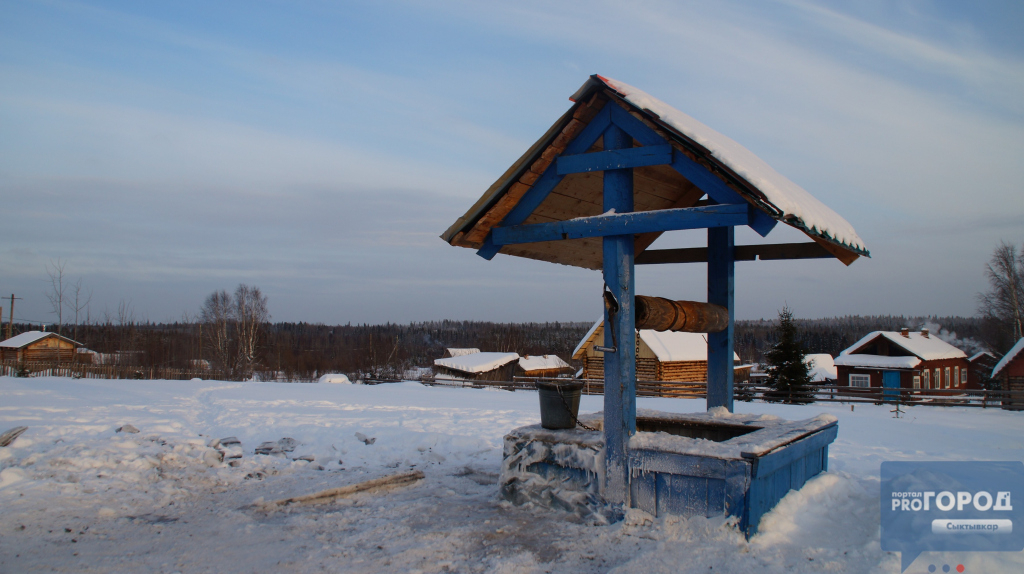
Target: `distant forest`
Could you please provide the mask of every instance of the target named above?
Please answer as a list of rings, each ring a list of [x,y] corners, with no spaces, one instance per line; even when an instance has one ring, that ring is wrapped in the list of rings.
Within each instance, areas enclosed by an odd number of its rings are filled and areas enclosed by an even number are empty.
[[[555,354],[570,362],[572,352],[591,326],[590,322],[548,323],[502,323],[459,321],[442,321],[406,324],[364,325],[328,325],[305,323],[274,323],[261,326],[256,353],[256,377],[306,381],[332,371],[362,376],[399,377],[415,367],[428,367],[450,347],[474,347],[484,351],[510,351],[525,355]],[[210,342],[210,327],[200,323],[109,323],[65,326],[63,334],[72,337],[89,349],[105,355],[105,360],[145,367],[193,368],[213,359]],[[986,333],[991,329],[982,318],[954,317],[850,316],[837,318],[796,320],[799,336],[808,353],[837,354],[871,331],[928,327],[934,334],[971,353],[985,349]],[[736,321],[736,350],[744,362],[764,362],[764,353],[775,344],[775,320]],[[30,325],[15,325],[16,332],[32,329]]]

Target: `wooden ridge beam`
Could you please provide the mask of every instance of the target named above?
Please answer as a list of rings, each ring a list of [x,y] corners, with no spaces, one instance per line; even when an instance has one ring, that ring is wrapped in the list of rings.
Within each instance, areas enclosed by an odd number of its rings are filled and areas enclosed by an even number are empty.
[[[834,258],[833,254],[816,242],[735,246],[734,251],[734,261],[813,259]],[[681,249],[647,250],[637,255],[635,263],[639,265],[685,263],[706,263],[708,259],[708,248],[683,248]]]
[[[555,222],[493,228],[489,238],[495,246],[608,236],[629,235],[677,230],[747,225],[751,218],[752,207],[746,203],[734,205],[717,205],[701,207],[669,209],[654,211],[602,215]]]
[[[566,175],[574,173],[580,173],[668,164],[672,163],[673,150],[670,144],[648,146],[571,155],[564,155],[557,158],[557,175]]]

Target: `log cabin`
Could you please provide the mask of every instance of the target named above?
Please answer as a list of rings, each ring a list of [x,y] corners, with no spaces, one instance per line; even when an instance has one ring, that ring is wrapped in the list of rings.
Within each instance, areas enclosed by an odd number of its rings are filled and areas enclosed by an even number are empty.
[[[435,378],[444,378],[456,380],[477,380],[512,381],[518,364],[519,354],[512,352],[478,352],[458,356],[435,359],[433,369]]]
[[[852,392],[858,389],[893,388],[927,390],[966,390],[969,380],[969,364],[966,353],[938,338],[931,336],[927,328],[916,333],[904,328],[900,331],[877,331],[870,333],[845,350],[834,360],[838,373],[837,386],[849,387]]]
[[[643,381],[698,382],[707,382],[707,334],[663,331],[641,329],[636,340],[636,379]],[[603,320],[595,323],[574,351],[573,359],[581,361],[583,365],[582,379],[604,379],[604,353],[594,348],[605,346]],[[739,356],[734,353],[734,380],[745,380],[749,378],[750,365],[739,365]]]
[[[1000,382],[1003,390],[1010,391],[1024,392],[1024,339],[1022,337],[996,365],[991,374],[991,378]],[[1003,408],[1010,410],[1024,410],[1024,399],[1017,397],[1003,398]]]
[[[56,333],[41,331],[27,331],[4,341],[0,342],[0,361],[15,361],[19,363],[31,361],[70,362],[75,358],[75,349],[82,344]]]

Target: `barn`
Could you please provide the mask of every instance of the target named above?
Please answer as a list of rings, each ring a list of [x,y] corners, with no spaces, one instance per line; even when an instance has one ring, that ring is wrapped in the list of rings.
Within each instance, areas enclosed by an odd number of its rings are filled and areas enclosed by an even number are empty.
[[[845,350],[834,360],[838,373],[837,385],[851,389],[894,388],[930,390],[940,389],[966,390],[969,380],[969,362],[965,352],[936,337],[932,337],[927,328],[915,333],[903,328],[901,331],[877,331],[870,333]]]
[[[443,378],[459,380],[479,380],[512,381],[518,364],[519,354],[512,352],[477,352],[451,357],[440,358],[434,361],[433,370],[436,378]]]
[[[573,370],[569,364],[556,355],[525,355],[519,359],[517,374],[521,376],[532,377],[557,377],[571,374]]]
[[[0,342],[0,360],[21,362],[34,361],[71,362],[75,357],[75,349],[82,344],[56,333],[41,331],[29,331]]]
[[[969,358],[969,376],[967,385],[967,389],[972,390],[979,390],[987,388],[986,384],[990,379],[994,368],[999,361],[997,357],[990,352],[986,351],[982,351],[977,353]]]
[[[996,365],[992,371],[991,378],[1000,382],[1003,390],[1007,391],[1024,392],[1024,338],[1021,338],[1003,357]],[[1024,410],[1024,400],[1018,396],[1012,396],[1003,399],[1003,407],[1012,410]]]
[[[644,329],[638,332],[636,354],[636,379],[642,381],[707,382],[707,341],[705,333],[665,332]],[[581,361],[583,365],[582,379],[604,379],[604,353],[595,348],[605,346],[603,321],[597,321],[574,351],[573,359]],[[743,380],[749,377],[750,366],[739,366],[739,356],[734,353],[734,371],[736,380]]]

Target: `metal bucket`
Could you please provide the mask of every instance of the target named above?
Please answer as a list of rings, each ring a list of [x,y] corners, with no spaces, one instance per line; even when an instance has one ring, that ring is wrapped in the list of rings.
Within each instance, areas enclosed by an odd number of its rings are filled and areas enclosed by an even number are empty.
[[[562,382],[536,382],[539,395],[542,427],[546,429],[570,429],[575,428],[578,415],[580,399],[584,383],[580,381],[568,381]]]

